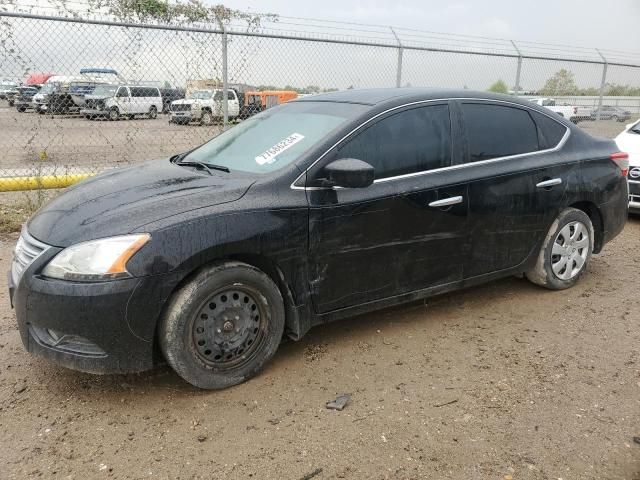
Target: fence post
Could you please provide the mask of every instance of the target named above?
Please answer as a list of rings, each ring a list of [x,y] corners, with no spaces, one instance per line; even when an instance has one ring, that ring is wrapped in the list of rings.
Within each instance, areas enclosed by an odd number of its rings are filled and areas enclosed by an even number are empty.
[[[602,59],[604,63],[601,82],[599,96],[597,111],[596,117],[596,121],[599,121],[601,116],[601,111],[603,100],[604,92],[606,81],[608,62],[606,58],[602,54],[599,49],[596,48],[597,53],[599,54]]]
[[[515,83],[514,88],[514,96],[518,96],[521,88],[520,85],[521,74],[522,60],[522,55],[519,49],[513,40],[509,40],[518,54],[518,59],[516,75]]]
[[[222,70],[223,96],[222,104],[223,112],[223,129],[226,129],[228,124],[228,52],[227,48],[228,40],[226,29],[223,24],[222,29]]]
[[[398,57],[397,61],[396,84],[396,88],[401,88],[402,78],[403,52],[403,47],[401,42],[393,27],[389,27],[395,38],[398,44]]]

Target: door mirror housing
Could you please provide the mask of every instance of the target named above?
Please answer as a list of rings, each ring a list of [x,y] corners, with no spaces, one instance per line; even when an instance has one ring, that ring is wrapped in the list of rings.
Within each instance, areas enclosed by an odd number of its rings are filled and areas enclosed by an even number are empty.
[[[374,167],[367,163],[361,160],[348,158],[333,161],[324,167],[324,172],[326,176],[326,183],[331,186],[337,186],[345,188],[365,188],[371,185],[374,180]]]

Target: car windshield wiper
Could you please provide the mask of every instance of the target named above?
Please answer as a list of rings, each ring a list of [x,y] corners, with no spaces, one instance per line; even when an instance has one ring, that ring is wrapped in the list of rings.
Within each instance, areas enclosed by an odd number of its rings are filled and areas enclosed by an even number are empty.
[[[203,162],[197,161],[176,161],[175,164],[182,166],[188,166],[199,167],[204,169],[211,175],[212,170],[217,170],[229,173],[230,171],[229,167],[219,165],[211,164]]]

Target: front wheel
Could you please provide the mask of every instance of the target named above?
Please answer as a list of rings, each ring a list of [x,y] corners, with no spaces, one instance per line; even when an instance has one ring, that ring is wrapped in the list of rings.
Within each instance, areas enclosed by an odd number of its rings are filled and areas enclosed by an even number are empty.
[[[550,289],[559,290],[568,288],[574,285],[585,271],[591,256],[594,244],[594,232],[592,223],[588,215],[582,211],[574,208],[568,208],[562,211],[551,227],[540,250],[535,267],[524,274],[533,283]]]
[[[219,389],[238,384],[256,375],[275,353],[283,335],[285,320],[284,304],[279,289],[270,277],[252,266],[239,262],[226,262],[203,269],[177,292],[170,301],[159,326],[159,337],[161,349],[169,365],[186,381],[197,387],[205,389]]]
[[[157,109],[155,106],[151,106],[149,111],[148,113],[148,117],[151,119],[156,119],[157,117]]]
[[[202,112],[200,123],[205,126],[209,126],[213,125],[213,116],[211,112],[207,110],[206,110]]]
[[[114,121],[118,120],[120,115],[119,112],[119,110],[115,107],[114,107],[109,110],[109,120]]]

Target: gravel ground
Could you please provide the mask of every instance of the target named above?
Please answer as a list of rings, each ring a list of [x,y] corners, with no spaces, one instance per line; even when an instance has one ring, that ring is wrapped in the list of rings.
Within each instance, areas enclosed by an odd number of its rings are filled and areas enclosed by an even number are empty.
[[[301,342],[286,342],[262,375],[242,385],[220,392],[200,392],[187,385],[166,367],[135,376],[93,376],[63,369],[24,352],[3,281],[0,288],[0,478],[94,479],[107,478],[211,479],[216,478],[305,479],[615,479],[640,480],[640,446],[632,441],[640,432],[640,312],[637,289],[640,260],[640,218],[631,218],[623,234],[594,258],[580,284],[566,292],[550,292],[514,278],[313,329]],[[15,115],[0,108],[0,147],[4,152],[0,168],[24,168],[64,158],[69,164],[87,166],[160,156],[196,144],[215,134],[215,129],[189,126],[169,126],[165,119],[91,123],[83,119],[38,117],[34,114]],[[623,127],[612,122],[586,122],[580,126],[599,136],[614,137]],[[15,235],[0,237],[0,271],[8,271]],[[352,394],[350,402],[342,412],[326,410],[325,403],[344,393]],[[36,160],[44,144],[48,157]],[[22,198],[15,194],[6,197],[11,203]],[[173,140],[157,143],[153,137]]]
[[[302,341],[284,343],[275,358],[261,375],[242,385],[220,392],[195,391],[167,368],[132,376],[93,376],[66,370],[27,354],[22,348],[4,284],[0,285],[0,451],[2,478],[150,478],[173,479],[251,478],[268,479],[335,478],[363,479],[640,479],[640,446],[631,439],[640,433],[640,315],[636,283],[640,268],[640,219],[631,219],[623,233],[593,260],[579,285],[567,291],[551,293],[522,279],[510,278],[414,304],[315,328]],[[353,395],[343,412],[326,410],[325,403],[343,392]],[[0,270],[8,270],[14,236],[4,238],[0,251]]]

